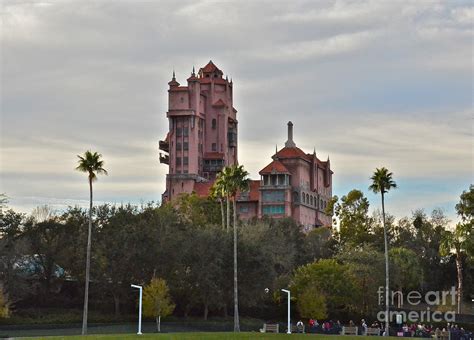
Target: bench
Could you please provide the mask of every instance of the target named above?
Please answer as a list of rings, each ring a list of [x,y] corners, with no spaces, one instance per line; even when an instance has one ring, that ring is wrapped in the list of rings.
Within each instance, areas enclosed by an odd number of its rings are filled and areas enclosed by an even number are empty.
[[[271,332],[275,333],[279,333],[279,324],[264,324],[263,327],[264,328],[259,330],[263,333],[267,333]]]
[[[374,328],[368,327],[366,331],[365,335],[369,336],[372,335],[376,336],[380,336],[380,329],[378,328]]]
[[[342,333],[342,335],[358,335],[358,327],[349,327],[343,326]]]
[[[449,331],[445,331],[437,330],[435,333],[434,339],[441,340],[449,340],[451,339]]]
[[[297,326],[292,324],[291,327],[291,332],[294,333],[305,333],[305,328],[304,323],[299,329]]]

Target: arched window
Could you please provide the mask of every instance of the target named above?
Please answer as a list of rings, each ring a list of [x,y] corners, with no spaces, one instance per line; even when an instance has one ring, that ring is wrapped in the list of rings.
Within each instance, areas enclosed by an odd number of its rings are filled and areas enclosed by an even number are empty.
[[[323,201],[321,198],[320,203],[320,209],[323,209]]]
[[[302,193],[302,203],[305,203],[305,195],[306,194]]]
[[[309,194],[306,194],[306,203],[309,204]]]
[[[216,129],[216,122],[217,124],[216,120],[217,119],[212,119],[212,129]]]
[[[310,196],[310,205],[313,205],[313,196]]]

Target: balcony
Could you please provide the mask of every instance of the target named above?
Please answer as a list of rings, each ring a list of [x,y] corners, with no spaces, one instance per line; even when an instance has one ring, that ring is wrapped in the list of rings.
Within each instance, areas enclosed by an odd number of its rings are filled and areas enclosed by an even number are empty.
[[[167,164],[169,165],[169,155],[160,153],[159,156],[160,163]]]
[[[159,141],[159,149],[161,150],[169,153],[169,142],[167,141]]]

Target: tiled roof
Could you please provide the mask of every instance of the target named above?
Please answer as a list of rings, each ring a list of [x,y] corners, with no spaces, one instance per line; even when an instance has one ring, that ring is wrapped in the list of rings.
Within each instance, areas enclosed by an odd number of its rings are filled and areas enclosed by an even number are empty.
[[[201,69],[202,71],[206,73],[213,72],[216,70],[218,70],[220,71],[212,61],[211,59],[208,64]]]
[[[277,158],[301,158],[309,161],[310,159],[302,150],[297,147],[285,147],[276,153]]]
[[[289,170],[279,161],[277,160],[275,160],[269,164],[263,169],[258,173],[261,174],[269,174],[274,172],[279,173],[285,173],[290,174]]]
[[[224,155],[223,153],[215,152],[209,152],[205,153],[203,158],[206,159],[224,159]]]
[[[195,182],[193,191],[195,192],[197,196],[201,197],[205,197],[209,196],[209,191],[213,183],[211,182]]]

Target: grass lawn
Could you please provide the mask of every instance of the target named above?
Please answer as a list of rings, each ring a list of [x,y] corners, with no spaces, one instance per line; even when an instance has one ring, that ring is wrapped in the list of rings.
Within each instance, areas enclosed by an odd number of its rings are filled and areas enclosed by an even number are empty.
[[[193,333],[179,333],[157,334],[129,335],[124,334],[108,335],[71,336],[45,337],[17,338],[22,340],[29,339],[34,340],[43,339],[63,339],[67,340],[84,339],[147,339],[170,340],[188,340],[202,340],[217,340],[222,339],[235,340],[258,339],[303,339],[307,340],[312,338],[316,340],[347,340],[351,339],[364,340],[374,340],[378,338],[373,336],[333,336],[310,334],[272,334],[268,333],[264,334],[255,332],[243,332],[235,334],[230,332],[213,332],[211,333],[199,332]],[[385,339],[401,339],[396,337],[395,337],[382,338]]]

